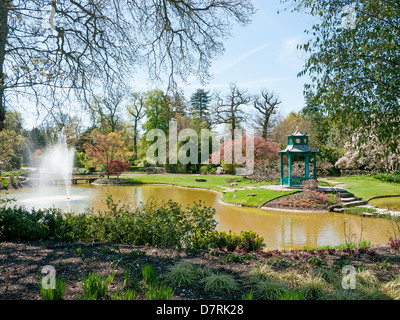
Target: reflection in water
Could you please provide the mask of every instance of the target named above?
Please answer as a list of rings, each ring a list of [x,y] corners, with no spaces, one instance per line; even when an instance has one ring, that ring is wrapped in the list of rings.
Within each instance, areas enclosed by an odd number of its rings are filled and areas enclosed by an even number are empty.
[[[93,208],[97,211],[106,209],[106,193],[111,194],[115,201],[136,206],[140,203],[145,203],[150,200],[172,200],[186,205],[200,200],[204,201],[206,206],[214,207],[217,213],[216,218],[219,223],[217,229],[239,233],[243,230],[253,230],[264,237],[267,248],[273,249],[280,248],[301,248],[305,246],[312,247],[327,245],[337,245],[345,242],[344,231],[345,220],[350,225],[352,233],[357,234],[357,242],[362,231],[362,238],[375,244],[387,242],[391,231],[390,221],[385,219],[371,218],[364,218],[336,213],[293,213],[232,206],[220,203],[220,195],[210,191],[175,187],[150,185],[134,186],[99,186],[80,184],[72,188],[70,200],[65,199],[65,190],[62,186],[45,189],[42,194],[38,194],[36,189],[28,189],[11,191],[10,196],[16,199],[18,204],[37,209],[55,206],[64,210],[72,210],[76,212],[82,212],[89,207]]]

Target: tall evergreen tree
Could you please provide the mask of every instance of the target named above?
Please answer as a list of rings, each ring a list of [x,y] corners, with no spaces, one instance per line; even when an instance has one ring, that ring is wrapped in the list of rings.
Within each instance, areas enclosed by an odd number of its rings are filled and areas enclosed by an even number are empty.
[[[203,121],[205,121],[208,126],[210,125],[210,117],[209,108],[211,100],[211,98],[209,94],[209,91],[206,91],[202,89],[198,89],[191,97],[190,101],[192,117],[195,119],[197,118]]]

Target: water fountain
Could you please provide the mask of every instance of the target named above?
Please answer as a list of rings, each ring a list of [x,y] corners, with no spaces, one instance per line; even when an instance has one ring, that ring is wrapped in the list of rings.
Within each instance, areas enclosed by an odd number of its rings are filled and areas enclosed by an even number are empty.
[[[70,211],[70,204],[82,200],[84,197],[76,195],[71,195],[71,182],[74,160],[74,148],[68,148],[66,140],[65,132],[61,131],[58,135],[58,139],[56,143],[45,150],[39,164],[37,172],[38,182],[37,187],[27,191],[22,199],[19,199],[19,203],[29,208],[41,209],[48,208],[55,206],[60,208],[61,206],[65,211]]]
[[[63,183],[65,187],[65,193],[66,199],[69,199],[71,192],[71,182],[74,159],[74,148],[68,148],[64,131],[62,130],[58,135],[58,139],[57,143],[46,150],[41,160],[39,169],[40,175],[40,187],[43,187],[53,183],[56,184],[59,182]]]
[[[62,130],[59,134],[57,143],[49,148],[45,153],[42,159],[39,171],[40,171],[40,182],[41,186],[48,184],[49,182],[57,183],[60,179],[64,184],[66,193],[66,197],[69,198],[70,194],[72,173],[74,157],[74,149],[68,147],[66,141],[65,133]]]

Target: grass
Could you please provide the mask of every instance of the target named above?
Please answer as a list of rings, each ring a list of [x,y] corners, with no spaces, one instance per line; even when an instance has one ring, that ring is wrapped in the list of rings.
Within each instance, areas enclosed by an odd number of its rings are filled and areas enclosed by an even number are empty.
[[[106,276],[99,274],[88,273],[90,274],[87,277],[83,279],[82,286],[84,293],[82,300],[96,300],[102,298],[106,296],[108,292],[108,287],[112,282],[114,278],[114,274]]]
[[[400,195],[400,184],[396,184],[387,182],[384,182],[369,176],[349,176],[347,177],[333,178],[326,180],[329,182],[339,182],[344,184],[347,186],[346,190],[352,193],[357,197],[360,197],[364,200],[368,201],[373,198],[380,197],[395,195]]]
[[[215,293],[219,293],[226,292],[230,293],[239,289],[238,285],[236,281],[231,275],[227,274],[224,274],[218,273],[216,274],[212,274],[204,278],[204,289],[211,292]]]
[[[65,279],[62,277],[58,279],[57,278],[55,285],[55,289],[49,288],[44,288],[41,283],[40,281],[39,285],[39,288],[40,294],[43,300],[62,300],[64,296],[65,291],[66,283]]]
[[[133,184],[163,184],[170,185],[193,188],[201,188],[216,191],[223,194],[222,197],[222,201],[233,204],[257,207],[261,206],[267,202],[282,196],[294,193],[295,191],[277,191],[260,188],[261,186],[272,185],[272,182],[253,183],[251,179],[247,179],[239,176],[229,175],[195,175],[173,174],[154,174],[129,176],[120,176]],[[246,188],[249,187],[253,187],[254,189],[237,190],[236,192],[229,192],[223,193],[227,188]],[[224,182],[229,179],[232,183],[236,183],[236,186],[231,187],[229,183]],[[196,182],[196,179],[205,179],[205,182]],[[256,194],[256,196],[248,196],[248,194]]]
[[[197,281],[199,277],[199,269],[193,264],[186,261],[181,261],[170,268],[169,273],[167,273],[165,277],[171,284],[175,286],[180,287],[188,285],[191,285]]]

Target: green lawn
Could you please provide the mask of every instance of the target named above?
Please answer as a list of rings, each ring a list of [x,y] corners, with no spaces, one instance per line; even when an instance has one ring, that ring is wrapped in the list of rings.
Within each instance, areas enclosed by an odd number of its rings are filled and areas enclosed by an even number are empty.
[[[238,190],[235,192],[227,192],[223,194],[222,201],[233,204],[238,204],[248,206],[258,207],[271,200],[294,192],[296,191],[277,191],[260,188],[260,186],[264,186],[273,183],[254,183],[250,180],[239,176],[217,175],[195,175],[173,174],[145,174],[141,175],[128,175],[120,177],[126,179],[130,182],[137,184],[164,184],[195,188],[201,188],[214,190],[223,193],[227,188],[231,188],[229,183],[225,183],[225,180],[229,180],[233,183],[237,183],[237,186],[231,187],[234,188],[255,187],[255,189]],[[206,182],[196,182],[196,179],[206,179]],[[248,194],[256,194],[256,196],[248,196]],[[240,180],[240,182],[235,182],[235,180]]]
[[[367,201],[373,198],[378,197],[396,195],[400,195],[400,184],[391,183],[387,182],[383,182],[372,177],[366,176],[348,176],[350,177],[332,178],[326,180],[329,182],[339,182],[345,184],[348,188],[345,189],[352,193],[357,197],[361,197],[362,199]]]

